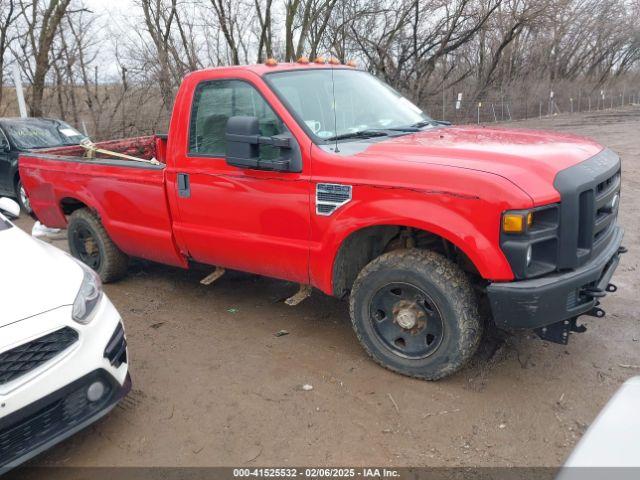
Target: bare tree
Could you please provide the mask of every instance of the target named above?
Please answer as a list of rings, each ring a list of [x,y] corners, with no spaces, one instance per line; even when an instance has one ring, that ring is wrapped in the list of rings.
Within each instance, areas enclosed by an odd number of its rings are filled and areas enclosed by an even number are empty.
[[[12,29],[20,12],[16,0],[0,0],[0,105],[2,105],[4,79],[5,59],[5,55],[12,40]]]
[[[203,67],[258,62],[272,56],[290,62],[304,55],[312,57],[328,54],[343,61],[355,59],[361,67],[387,81],[422,107],[445,109],[457,91],[473,101],[491,98],[504,104],[504,98],[514,94],[524,103],[523,114],[527,114],[529,97],[544,98],[552,90],[565,92],[566,99],[606,89],[633,87],[640,77],[640,4],[637,0],[139,0],[125,18],[105,26],[105,20],[86,10],[80,0],[76,0],[0,0],[0,28],[1,72],[10,51],[31,84],[29,91],[31,113],[58,115],[77,123],[88,118],[94,135],[100,138],[142,132],[148,133],[167,126],[176,89],[186,73]]]
[[[258,63],[262,62],[265,57],[269,58],[273,56],[273,51],[272,44],[273,40],[272,33],[272,0],[265,0],[264,9],[261,5],[260,0],[254,0],[255,9],[259,23],[259,41],[257,51],[257,61]]]
[[[60,24],[64,16],[71,13],[68,9],[71,0],[33,0],[29,3],[25,0],[20,0],[24,33],[19,39],[19,43],[22,60],[22,67],[29,75],[31,79],[31,91],[30,112],[31,116],[43,116],[43,100],[46,77],[54,60],[51,57],[54,40]]]
[[[240,42],[237,37],[238,13],[239,2],[232,0],[210,0],[218,21],[218,25],[223,34],[230,52],[230,60],[232,64],[236,65],[240,64],[240,58],[239,54],[240,48],[239,44]]]
[[[157,56],[158,70],[158,80],[163,103],[167,110],[171,110],[173,103],[173,96],[172,67],[170,58],[171,40],[171,28],[177,16],[176,0],[140,0],[147,31],[153,42]]]

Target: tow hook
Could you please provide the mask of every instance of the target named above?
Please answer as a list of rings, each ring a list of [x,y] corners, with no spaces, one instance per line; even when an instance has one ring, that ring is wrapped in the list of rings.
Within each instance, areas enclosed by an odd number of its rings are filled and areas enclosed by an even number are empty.
[[[603,318],[606,314],[606,312],[601,308],[597,306],[594,306],[591,310],[587,311],[584,315],[586,315],[598,318]]]
[[[586,287],[582,289],[581,288],[580,294],[586,296],[594,298],[598,298],[606,296],[607,292],[601,289],[594,286],[590,286],[592,287]]]
[[[581,295],[593,298],[600,298],[606,296],[607,293],[612,293],[617,291],[617,285],[610,283],[608,283],[604,290],[600,288],[593,286],[586,287],[580,290]]]
[[[586,315],[598,318],[603,318],[606,314],[605,310],[599,307],[600,303],[597,299],[593,307],[588,311],[583,314]]]

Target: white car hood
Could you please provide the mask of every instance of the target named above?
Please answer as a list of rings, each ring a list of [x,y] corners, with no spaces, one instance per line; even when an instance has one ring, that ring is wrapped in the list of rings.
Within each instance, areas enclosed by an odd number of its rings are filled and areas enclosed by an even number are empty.
[[[632,478],[637,479],[640,466],[640,412],[638,408],[640,404],[640,375],[627,380],[613,396],[595,419],[566,462],[565,467],[556,480],[585,480],[608,478],[613,479]]]
[[[72,305],[80,287],[83,277],[82,268],[69,256],[61,250],[32,237],[13,225],[11,228],[0,230],[0,327],[4,326],[65,305]]]

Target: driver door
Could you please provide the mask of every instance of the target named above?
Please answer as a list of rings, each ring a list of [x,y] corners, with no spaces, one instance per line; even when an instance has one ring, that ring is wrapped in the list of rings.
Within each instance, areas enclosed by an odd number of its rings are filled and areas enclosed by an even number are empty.
[[[175,172],[176,202],[178,206],[178,218],[174,220],[175,235],[194,261],[304,283],[308,283],[308,267],[310,224],[309,201],[311,185],[306,167],[301,173],[252,170],[228,165],[225,159],[226,144],[225,133],[227,120],[233,115],[257,116],[262,136],[270,136],[284,133],[287,128],[257,89],[249,81],[222,79],[201,82],[196,88],[192,103],[187,153],[176,157]],[[260,155],[264,158],[274,158],[281,153],[274,146],[261,146]]]

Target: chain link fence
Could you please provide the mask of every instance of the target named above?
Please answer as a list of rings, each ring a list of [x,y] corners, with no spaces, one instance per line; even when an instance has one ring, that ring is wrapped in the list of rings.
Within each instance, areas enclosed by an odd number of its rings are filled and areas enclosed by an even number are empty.
[[[591,112],[614,109],[630,105],[640,105],[640,87],[636,90],[602,91],[596,93],[586,94],[579,91],[574,93],[549,91],[548,95],[544,96],[540,95],[530,96],[526,94],[494,95],[473,99],[465,98],[464,94],[451,91],[444,92],[441,99],[433,97],[422,106],[430,116],[439,120],[445,120],[457,124],[478,124],[502,122],[547,117],[560,114],[570,114]]]

